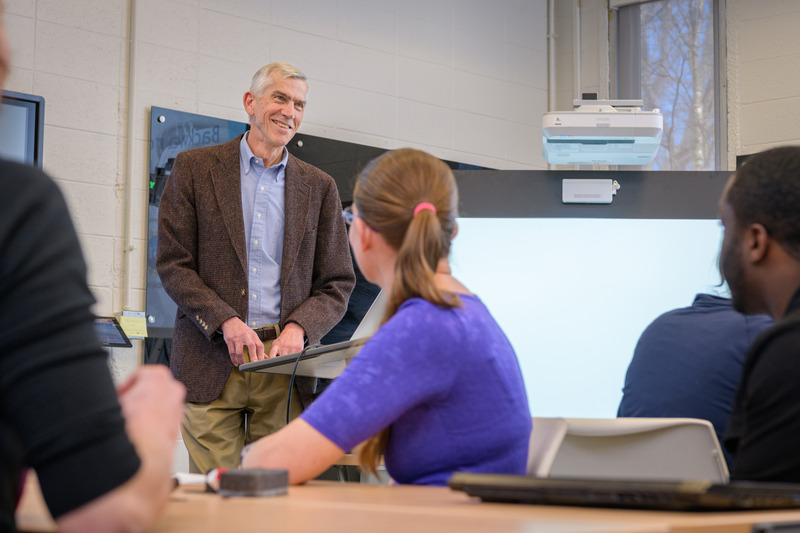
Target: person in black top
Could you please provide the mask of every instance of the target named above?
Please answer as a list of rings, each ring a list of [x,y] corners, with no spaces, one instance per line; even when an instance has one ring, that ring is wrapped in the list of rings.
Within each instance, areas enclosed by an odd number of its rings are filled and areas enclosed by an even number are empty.
[[[800,483],[800,146],[788,146],[772,149],[752,156],[728,181],[720,202],[720,214],[724,230],[720,266],[731,290],[734,309],[750,314],[768,313],[777,324],[763,333],[750,348],[723,443],[734,456],[731,479]]]
[[[86,267],[64,198],[55,183],[38,169],[0,159],[0,290],[0,532],[15,531],[15,509],[30,468],[34,468],[46,503],[61,531],[141,531],[151,524],[168,498],[171,487],[170,472],[186,390],[162,366],[139,369],[115,391],[106,355],[98,340],[90,307],[95,302],[86,281]],[[0,88],[8,68],[8,46],[2,26],[2,7],[0,3]]]

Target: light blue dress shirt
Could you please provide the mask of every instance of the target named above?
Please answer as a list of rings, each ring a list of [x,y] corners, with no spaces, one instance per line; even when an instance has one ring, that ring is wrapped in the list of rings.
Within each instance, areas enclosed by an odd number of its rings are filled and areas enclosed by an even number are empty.
[[[263,159],[256,157],[247,143],[248,131],[240,143],[240,166],[241,188],[245,234],[247,246],[249,301],[246,323],[252,328],[258,327],[279,322],[281,293],[280,282],[285,213],[285,169],[288,158],[288,150],[284,147],[282,160],[277,164],[265,169]]]

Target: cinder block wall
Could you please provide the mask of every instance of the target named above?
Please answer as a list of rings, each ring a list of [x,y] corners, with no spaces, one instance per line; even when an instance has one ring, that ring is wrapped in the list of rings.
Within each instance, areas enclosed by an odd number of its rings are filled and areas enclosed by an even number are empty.
[[[287,60],[303,68],[310,78],[309,106],[302,132],[381,147],[418,146],[441,157],[503,169],[546,168],[540,153],[540,117],[547,107],[547,0],[382,0],[311,0],[286,4],[254,0],[5,0],[6,21],[13,57],[7,89],[41,95],[46,98],[45,169],[56,178],[67,196],[89,264],[90,283],[98,302],[95,311],[103,315],[144,308],[145,292],[149,108],[153,105],[245,121],[240,99],[255,68],[273,60]],[[727,0],[728,160],[731,169],[736,155],[800,140],[800,39],[795,29],[800,21],[800,2]],[[581,89],[602,89],[607,81],[594,64],[602,63],[600,0],[583,0]],[[571,1],[557,4],[557,101],[572,100]],[[138,342],[133,350],[115,350],[111,360],[118,378],[138,364],[141,348]],[[128,138],[128,79],[132,81],[133,141]]]
[[[757,152],[778,145],[800,143],[800,35],[797,31],[800,20],[800,2],[789,2],[778,0],[753,1],[749,0],[727,0],[728,80],[729,168],[735,168],[735,155]]]
[[[556,81],[555,111],[572,110],[574,98],[580,98],[582,93],[597,93],[600,99],[609,99],[609,52],[608,35],[609,31],[608,0],[581,0],[578,4],[578,12],[574,0],[555,0],[554,21],[555,25],[554,40],[556,64],[553,69]],[[580,47],[579,64],[577,71],[580,80],[576,79],[576,73],[574,51],[577,43]],[[579,24],[579,37],[576,44],[575,33]],[[578,80],[581,87],[575,87]]]
[[[98,301],[95,312],[101,316],[145,308],[149,108],[157,106],[243,121],[242,97],[256,69],[273,60],[289,61],[302,69],[310,79],[309,103],[301,131],[312,135],[388,148],[414,145],[443,158],[503,169],[546,168],[541,152],[541,116],[547,108],[546,0],[314,0],[283,2],[260,0],[5,0],[6,21],[13,54],[7,89],[44,96],[46,103],[44,166],[65,191],[88,262],[90,284]],[[111,356],[112,371],[119,380],[140,362],[142,342],[136,341],[134,349],[116,349]],[[134,135],[129,139],[129,101]]]

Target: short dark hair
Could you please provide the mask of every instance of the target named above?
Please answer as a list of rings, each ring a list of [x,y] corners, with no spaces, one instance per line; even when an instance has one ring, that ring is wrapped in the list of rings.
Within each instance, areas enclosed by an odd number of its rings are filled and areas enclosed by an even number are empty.
[[[738,170],[725,199],[732,208],[738,224],[745,225],[756,223],[763,225],[770,236],[774,239],[796,260],[800,261],[800,146],[785,146],[768,150],[749,157],[744,165]]]

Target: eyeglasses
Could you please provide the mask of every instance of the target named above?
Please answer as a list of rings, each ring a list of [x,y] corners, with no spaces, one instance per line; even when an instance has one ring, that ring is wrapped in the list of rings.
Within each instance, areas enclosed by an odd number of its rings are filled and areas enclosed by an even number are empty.
[[[346,208],[342,211],[341,215],[347,225],[349,226],[353,223],[356,218],[362,218],[352,212],[352,205]]]
[[[357,215],[352,212],[352,205],[346,208],[342,211],[341,215],[345,222],[347,226],[351,226],[356,219],[360,219],[371,229],[376,232],[378,231],[376,228],[370,225],[361,217]]]

